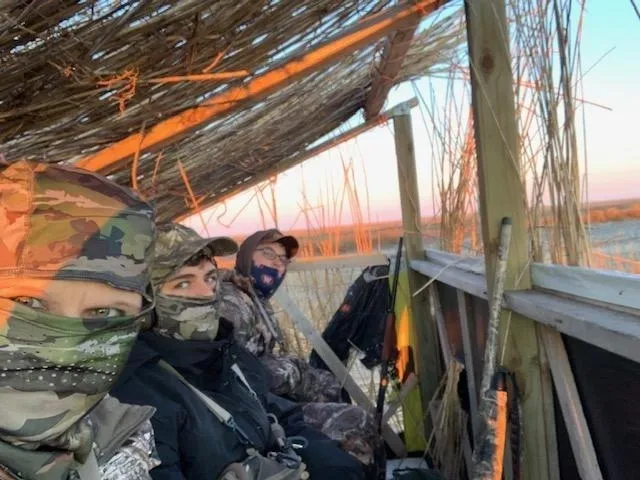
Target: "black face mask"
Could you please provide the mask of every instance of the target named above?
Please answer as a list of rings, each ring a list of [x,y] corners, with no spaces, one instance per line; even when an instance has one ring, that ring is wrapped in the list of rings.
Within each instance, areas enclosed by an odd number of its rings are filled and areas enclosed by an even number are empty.
[[[254,286],[261,296],[265,298],[269,298],[273,295],[280,285],[283,279],[283,275],[281,275],[277,269],[265,265],[257,266],[253,263],[251,267],[250,275],[254,280]]]

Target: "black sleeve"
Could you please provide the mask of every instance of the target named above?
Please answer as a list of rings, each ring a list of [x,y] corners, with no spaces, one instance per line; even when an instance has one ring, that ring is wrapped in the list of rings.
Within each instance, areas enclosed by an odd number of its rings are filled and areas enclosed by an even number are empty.
[[[154,430],[156,446],[162,464],[151,470],[151,475],[153,480],[183,480],[187,478],[183,473],[181,462],[180,444],[184,439],[183,431],[185,432],[183,419],[179,419],[177,415],[172,415],[168,417],[156,412],[152,420]]]
[[[322,433],[311,426],[305,423],[303,412],[301,405],[268,392],[267,396],[266,411],[275,415],[282,426],[287,436],[301,436],[307,438],[307,440],[329,440],[329,438]]]

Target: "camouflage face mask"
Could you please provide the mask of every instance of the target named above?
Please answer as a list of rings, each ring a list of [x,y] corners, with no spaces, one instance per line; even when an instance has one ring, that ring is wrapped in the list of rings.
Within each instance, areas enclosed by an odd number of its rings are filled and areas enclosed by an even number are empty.
[[[88,439],[86,424],[79,421],[109,390],[121,372],[135,340],[138,328],[135,316],[98,319],[87,319],[63,317],[36,310],[6,299],[0,299],[0,403],[3,411],[0,417],[0,438],[15,445],[27,443],[48,445],[73,451]]]
[[[180,340],[206,340],[213,341],[217,336],[219,325],[218,300],[217,295],[212,299],[201,299],[164,295],[157,292],[156,299],[156,323],[154,327],[155,332],[168,337]]]

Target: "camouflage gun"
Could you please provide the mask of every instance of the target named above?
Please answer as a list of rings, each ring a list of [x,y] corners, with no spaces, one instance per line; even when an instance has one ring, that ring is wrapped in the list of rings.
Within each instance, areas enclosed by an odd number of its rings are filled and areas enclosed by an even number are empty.
[[[386,477],[386,459],[384,441],[382,436],[384,405],[388,384],[395,372],[395,361],[397,354],[397,349],[395,308],[398,286],[403,244],[403,237],[400,237],[394,267],[393,288],[392,286],[391,301],[387,313],[385,325],[383,346],[382,346],[380,378],[376,407],[376,423],[378,431],[378,446],[376,454],[377,476],[378,480],[384,480]]]

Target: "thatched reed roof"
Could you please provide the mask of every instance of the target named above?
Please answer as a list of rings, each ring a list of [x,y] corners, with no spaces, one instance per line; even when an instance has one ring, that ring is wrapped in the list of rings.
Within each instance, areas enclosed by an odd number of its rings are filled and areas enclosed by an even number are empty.
[[[310,49],[347,26],[396,2],[384,0],[123,0],[119,1],[41,0],[6,0],[0,4],[0,151],[9,162],[22,157],[43,159],[52,162],[72,162],[199,103],[270,68],[272,64],[299,48]],[[157,202],[160,219],[171,219],[194,208],[177,166],[180,160],[199,203],[210,203],[238,189],[255,175],[277,170],[280,163],[338,127],[363,107],[380,49],[380,44],[365,48],[329,67],[295,82],[257,102],[248,103],[171,144],[142,154],[137,164],[139,190]],[[450,16],[434,23],[415,36],[396,82],[427,74],[446,64],[452,51],[461,44],[462,30],[458,16]],[[223,74],[233,78],[165,83],[166,78],[204,73]],[[123,185],[131,185],[131,162],[124,163],[112,176]]]

